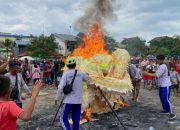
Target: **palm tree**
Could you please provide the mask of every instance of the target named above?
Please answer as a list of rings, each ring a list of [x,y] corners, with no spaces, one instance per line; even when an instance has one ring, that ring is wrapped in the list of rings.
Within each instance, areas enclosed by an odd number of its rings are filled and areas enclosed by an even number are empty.
[[[4,46],[4,41],[2,40],[0,40],[0,47],[3,48]]]
[[[5,39],[5,40],[4,44],[3,44],[6,50],[7,55],[8,57],[8,53],[13,51],[14,43],[11,39]]]

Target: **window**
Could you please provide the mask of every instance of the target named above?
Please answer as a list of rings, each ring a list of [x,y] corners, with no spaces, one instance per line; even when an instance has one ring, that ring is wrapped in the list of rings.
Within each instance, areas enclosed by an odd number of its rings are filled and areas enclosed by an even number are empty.
[[[70,41],[68,41],[67,44],[67,48],[71,53],[75,48],[75,43]]]

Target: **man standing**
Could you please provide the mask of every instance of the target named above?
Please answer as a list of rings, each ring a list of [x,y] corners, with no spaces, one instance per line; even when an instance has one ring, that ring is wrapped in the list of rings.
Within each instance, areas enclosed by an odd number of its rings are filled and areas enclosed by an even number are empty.
[[[61,110],[60,121],[63,128],[63,130],[71,130],[68,119],[69,114],[72,113],[73,129],[74,130],[79,130],[79,126],[81,110],[82,98],[82,85],[83,81],[87,81],[88,79],[87,75],[86,74],[79,71],[75,70],[76,64],[76,62],[74,58],[68,58],[66,64],[69,70],[63,74],[62,78],[58,87],[58,89],[56,97],[56,104],[58,99],[59,101],[60,96],[63,91],[64,87],[69,84],[71,84],[72,81],[75,75],[75,78],[72,89],[72,92],[71,92],[64,97],[63,106]]]
[[[133,96],[132,100],[135,101],[137,101],[138,95],[139,95],[140,83],[141,82],[139,76],[140,72],[136,66],[137,65],[138,67],[138,61],[136,60],[131,60],[131,62],[129,66],[129,72],[131,79],[133,87]]]
[[[12,88],[11,98],[21,109],[22,107],[21,91],[23,89],[26,93],[27,95],[31,95],[31,93],[25,82],[22,77],[23,76],[19,73],[20,67],[20,63],[18,61],[15,60],[11,61],[9,63],[9,68],[10,72],[9,72],[4,75],[10,78],[11,89]]]
[[[155,74],[144,72],[144,74],[147,74],[154,77],[157,77],[159,89],[159,95],[162,105],[163,109],[164,110],[159,113],[161,114],[169,114],[169,119],[175,119],[176,117],[176,115],[172,113],[172,106],[169,100],[170,94],[170,87],[171,85],[169,72],[167,66],[164,64],[165,56],[161,55],[158,55],[156,58],[159,65],[157,69]]]

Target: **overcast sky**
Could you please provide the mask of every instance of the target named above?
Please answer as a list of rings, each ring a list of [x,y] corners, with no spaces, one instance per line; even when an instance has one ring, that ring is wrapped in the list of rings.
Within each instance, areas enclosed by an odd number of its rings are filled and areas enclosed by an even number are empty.
[[[0,0],[0,32],[16,33],[17,34],[30,35],[28,34],[38,35],[42,34],[44,29],[45,34],[48,35],[52,33],[56,33],[77,34],[76,30],[73,30],[73,23],[79,18],[83,15],[84,9],[87,1],[91,0]],[[116,12],[118,17],[117,21],[111,21],[106,24],[106,31],[117,40],[121,40],[126,37],[140,36],[147,41],[156,36],[180,34],[180,0],[121,0],[124,1],[120,10]]]

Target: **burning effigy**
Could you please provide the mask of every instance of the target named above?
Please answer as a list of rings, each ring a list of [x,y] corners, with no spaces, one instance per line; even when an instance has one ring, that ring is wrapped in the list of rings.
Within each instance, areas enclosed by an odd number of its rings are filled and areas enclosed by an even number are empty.
[[[101,31],[100,26],[98,23],[96,23],[92,25],[92,26],[85,36],[82,39],[82,44],[80,44],[78,48],[74,50],[74,52],[70,55],[72,56],[76,59],[77,69],[83,72],[88,74],[90,79],[90,87],[88,86],[84,83],[83,88],[83,107],[82,107],[84,111],[87,111],[87,107],[92,113],[99,113],[97,114],[103,113],[111,111],[110,110],[107,104],[102,96],[99,92],[100,91],[93,86],[98,86],[103,92],[112,105],[112,107],[115,103],[120,104],[113,107],[115,108],[115,109],[119,108],[119,105],[124,106],[125,106],[125,103],[123,103],[121,94],[126,94],[132,91],[133,88],[131,82],[130,77],[127,71],[127,66],[130,59],[129,53],[126,50],[117,48],[112,54],[109,54],[107,50],[105,48],[105,42],[103,38],[103,35]]]

